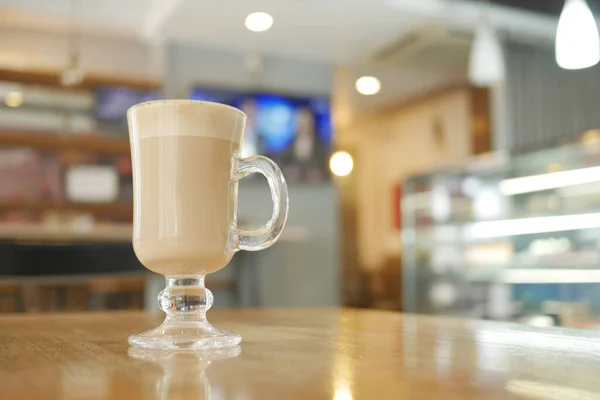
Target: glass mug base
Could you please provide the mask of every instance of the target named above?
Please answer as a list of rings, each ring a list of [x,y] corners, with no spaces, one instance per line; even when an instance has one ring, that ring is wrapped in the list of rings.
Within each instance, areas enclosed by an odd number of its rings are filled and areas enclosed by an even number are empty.
[[[130,345],[134,347],[167,350],[197,350],[236,347],[241,341],[241,336],[233,333],[215,328],[211,324],[206,321],[199,321],[195,322],[189,321],[182,322],[178,321],[170,321],[167,319],[161,326],[139,334],[131,335],[128,340]]]
[[[158,327],[138,334],[131,335],[128,340],[130,345],[141,348],[188,351],[208,349],[235,347],[241,342],[241,336],[230,332],[213,327],[206,319],[206,313],[213,303],[212,293],[204,285],[204,276],[196,276],[192,277],[167,277],[167,286],[158,296],[159,308],[167,314],[165,321]]]

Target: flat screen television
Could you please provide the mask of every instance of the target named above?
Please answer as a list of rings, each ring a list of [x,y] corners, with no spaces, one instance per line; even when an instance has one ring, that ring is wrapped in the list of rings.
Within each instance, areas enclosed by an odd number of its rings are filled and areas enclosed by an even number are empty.
[[[330,102],[327,97],[291,96],[274,93],[260,92],[243,92],[225,89],[195,88],[190,94],[190,99],[224,103],[238,108],[246,113],[248,120],[242,152],[243,157],[259,154],[265,155],[278,163],[289,181],[323,181],[329,178],[327,164],[331,149],[332,133]]]

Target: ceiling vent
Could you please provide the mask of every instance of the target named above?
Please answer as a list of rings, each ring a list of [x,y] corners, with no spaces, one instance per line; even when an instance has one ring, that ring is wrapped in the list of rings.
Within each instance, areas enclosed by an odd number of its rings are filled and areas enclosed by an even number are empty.
[[[410,31],[393,42],[382,48],[374,54],[370,61],[377,65],[389,65],[407,68],[431,71],[443,70],[449,72],[466,70],[472,39],[471,33],[447,27],[427,25]]]

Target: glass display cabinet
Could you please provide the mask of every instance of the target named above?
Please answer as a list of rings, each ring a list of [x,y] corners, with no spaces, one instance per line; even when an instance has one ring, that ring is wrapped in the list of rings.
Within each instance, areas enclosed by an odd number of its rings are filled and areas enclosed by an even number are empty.
[[[600,143],[596,134],[577,144],[517,155],[496,153],[471,159],[463,164],[408,179],[404,186],[401,202],[403,253],[403,302],[405,311],[500,320],[513,320],[540,326],[554,325],[587,328],[600,328]]]

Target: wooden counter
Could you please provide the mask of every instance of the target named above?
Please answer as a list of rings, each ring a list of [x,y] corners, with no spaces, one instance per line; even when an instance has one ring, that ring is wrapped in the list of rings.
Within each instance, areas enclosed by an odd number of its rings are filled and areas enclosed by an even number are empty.
[[[540,399],[583,400],[600,398],[600,333],[558,329],[544,330],[509,324],[467,321],[433,317],[418,317],[387,312],[342,310],[288,310],[213,311],[209,314],[214,325],[241,333],[244,339],[242,347],[228,352],[179,355],[128,350],[126,339],[129,334],[157,325],[163,316],[140,313],[84,314],[0,317],[0,398],[5,399],[275,399],[279,400],[308,399],[350,400],[355,399]]]

